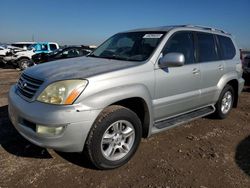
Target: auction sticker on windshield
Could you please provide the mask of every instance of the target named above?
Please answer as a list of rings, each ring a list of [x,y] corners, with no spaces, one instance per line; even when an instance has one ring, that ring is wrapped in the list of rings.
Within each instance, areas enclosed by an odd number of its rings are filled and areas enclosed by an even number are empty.
[[[142,37],[145,38],[162,38],[160,37],[164,34],[146,34]]]

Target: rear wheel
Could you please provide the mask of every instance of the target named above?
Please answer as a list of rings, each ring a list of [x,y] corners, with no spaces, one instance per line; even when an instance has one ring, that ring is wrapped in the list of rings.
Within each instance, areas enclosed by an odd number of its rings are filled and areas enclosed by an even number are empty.
[[[234,101],[235,97],[234,90],[232,86],[230,85],[226,85],[222,91],[220,95],[219,100],[217,102],[215,106],[216,110],[214,115],[218,118],[221,119],[223,119],[227,117],[227,116],[230,112],[233,106]]]
[[[132,111],[128,109],[121,106],[114,105],[109,107],[105,109],[97,119],[90,132],[88,138],[86,142],[85,150],[88,157],[95,166],[100,169],[109,169],[116,168],[121,166],[129,161],[136,151],[139,145],[141,138],[142,134],[141,123],[137,115]]]
[[[29,66],[29,62],[30,60],[26,58],[21,58],[23,59],[18,60],[18,67],[22,70],[24,70],[28,68]]]

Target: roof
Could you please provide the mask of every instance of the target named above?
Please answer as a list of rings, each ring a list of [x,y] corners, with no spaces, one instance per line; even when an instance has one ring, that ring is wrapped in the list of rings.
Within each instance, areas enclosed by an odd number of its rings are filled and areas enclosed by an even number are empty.
[[[31,42],[27,41],[29,42],[16,42],[11,44],[34,44],[36,42]]]
[[[149,31],[158,31],[167,32],[173,29],[181,28],[185,28],[198,30],[203,31],[210,31],[216,33],[220,33],[230,35],[230,34],[222,30],[210,27],[196,25],[192,25],[188,24],[189,25],[178,25],[168,26],[164,26],[148,28],[143,28],[135,29],[127,31],[128,32],[132,32]]]

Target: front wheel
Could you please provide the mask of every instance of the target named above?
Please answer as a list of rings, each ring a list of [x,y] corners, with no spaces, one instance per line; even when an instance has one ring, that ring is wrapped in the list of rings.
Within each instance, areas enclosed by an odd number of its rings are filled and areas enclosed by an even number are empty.
[[[21,59],[18,61],[18,65],[19,69],[24,70],[28,68],[29,66],[29,61],[31,60],[24,58],[26,59]]]
[[[100,169],[111,169],[116,168],[121,166],[129,161],[136,151],[139,145],[141,139],[142,133],[141,122],[137,115],[132,111],[126,108],[117,105],[113,105],[105,109],[97,119],[90,132],[88,138],[86,142],[85,150],[88,157],[95,166]]]
[[[232,86],[230,85],[226,85],[222,91],[220,95],[219,99],[216,104],[215,106],[216,110],[214,114],[217,118],[222,119],[226,118],[227,116],[230,112],[233,106],[234,101],[235,97],[234,90]]]

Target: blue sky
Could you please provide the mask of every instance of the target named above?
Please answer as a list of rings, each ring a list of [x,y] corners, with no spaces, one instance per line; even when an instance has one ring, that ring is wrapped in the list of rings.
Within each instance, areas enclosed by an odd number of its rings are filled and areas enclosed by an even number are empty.
[[[245,48],[250,48],[250,26],[249,22],[250,14],[250,0],[232,1],[234,0],[212,0],[208,1],[188,0],[174,0],[170,1],[166,0],[125,0],[123,1],[115,0],[33,0],[2,0],[0,3],[0,12],[1,16],[0,29],[0,42],[31,41],[33,34],[36,41],[54,41],[63,44],[99,44],[107,38],[117,32],[134,28],[182,24],[196,24],[214,27],[226,30],[234,35],[239,46]]]

